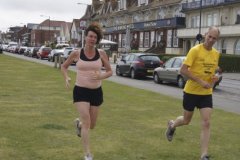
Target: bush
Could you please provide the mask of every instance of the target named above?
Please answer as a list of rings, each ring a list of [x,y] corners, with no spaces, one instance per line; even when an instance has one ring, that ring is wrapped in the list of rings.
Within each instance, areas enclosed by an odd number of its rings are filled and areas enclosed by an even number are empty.
[[[240,60],[240,56],[238,55],[227,55],[223,54],[225,55],[222,54],[219,61],[219,66],[222,68],[223,72],[240,72],[240,64],[239,66]]]

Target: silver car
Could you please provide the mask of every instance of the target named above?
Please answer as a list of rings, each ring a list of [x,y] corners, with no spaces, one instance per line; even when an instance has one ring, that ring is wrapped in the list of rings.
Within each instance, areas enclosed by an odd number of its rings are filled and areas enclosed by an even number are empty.
[[[180,57],[175,57],[171,58],[163,64],[163,67],[161,67],[155,68],[154,72],[153,73],[154,82],[157,83],[163,83],[163,81],[165,82],[176,83],[180,88],[184,88],[185,84],[188,78],[182,75],[181,76],[180,69],[181,67],[183,62],[186,57],[184,56],[178,56]],[[219,78],[217,82],[214,84],[213,88],[217,88],[216,87],[222,80],[222,69],[219,67],[216,71],[215,73],[217,74]]]
[[[174,83],[175,83],[181,88],[183,88],[185,85],[187,78],[182,75],[181,76],[180,69],[182,64],[185,58],[185,56],[181,56],[177,57],[174,57],[169,59],[169,60],[164,63],[162,67],[159,67],[154,69],[153,78],[155,83],[163,83],[163,81]]]

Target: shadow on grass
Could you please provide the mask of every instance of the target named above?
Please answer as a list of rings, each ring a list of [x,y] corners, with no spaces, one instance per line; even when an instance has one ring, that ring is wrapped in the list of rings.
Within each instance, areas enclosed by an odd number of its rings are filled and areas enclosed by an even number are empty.
[[[56,124],[45,124],[43,125],[39,128],[50,129],[61,130],[65,130],[67,129],[63,126]]]

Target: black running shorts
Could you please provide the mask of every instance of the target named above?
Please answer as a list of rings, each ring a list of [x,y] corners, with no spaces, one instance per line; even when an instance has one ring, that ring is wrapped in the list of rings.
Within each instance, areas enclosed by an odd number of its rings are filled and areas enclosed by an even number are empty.
[[[197,109],[206,108],[213,108],[212,97],[212,95],[197,95],[186,93],[184,91],[183,98],[183,108],[188,111],[194,111],[195,107],[199,108]]]
[[[103,94],[102,89],[101,87],[94,89],[92,89],[76,86],[76,84],[73,90],[73,100],[74,104],[76,102],[89,102],[91,106],[100,106],[103,102]]]

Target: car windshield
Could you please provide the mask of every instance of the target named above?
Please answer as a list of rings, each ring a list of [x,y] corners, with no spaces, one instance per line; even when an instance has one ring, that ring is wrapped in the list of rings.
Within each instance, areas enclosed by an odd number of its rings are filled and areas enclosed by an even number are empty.
[[[158,56],[151,56],[145,55],[147,56],[141,56],[140,58],[145,61],[159,61],[160,60]]]

